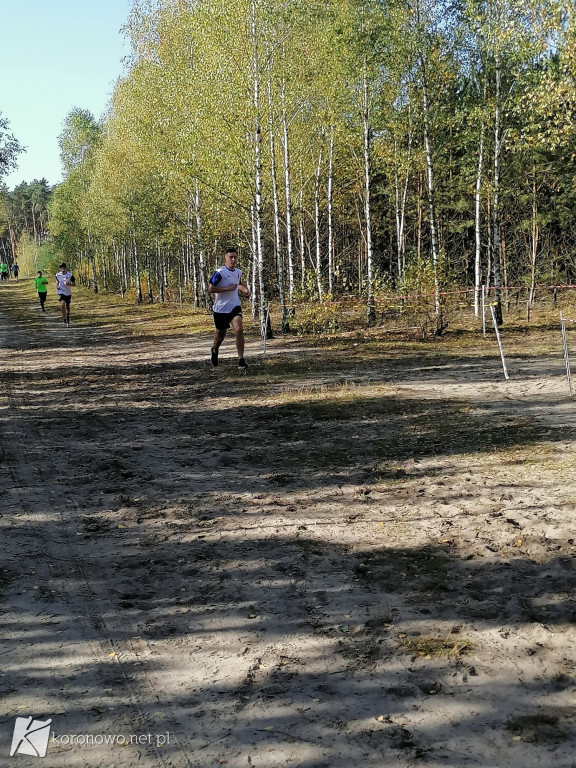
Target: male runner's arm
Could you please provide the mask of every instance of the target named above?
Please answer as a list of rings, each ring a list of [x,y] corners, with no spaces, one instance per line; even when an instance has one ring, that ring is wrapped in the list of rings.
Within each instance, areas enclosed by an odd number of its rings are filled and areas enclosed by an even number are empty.
[[[208,289],[209,293],[213,293],[230,292],[234,291],[236,289],[236,285],[231,285],[224,287],[218,286],[220,285],[215,286],[209,283]]]
[[[246,297],[246,298],[250,298],[250,291],[248,287],[247,287],[243,284],[239,283],[237,287]]]

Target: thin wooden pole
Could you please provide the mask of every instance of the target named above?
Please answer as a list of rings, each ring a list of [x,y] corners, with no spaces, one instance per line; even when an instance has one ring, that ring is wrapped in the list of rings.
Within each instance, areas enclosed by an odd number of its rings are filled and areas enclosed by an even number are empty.
[[[262,357],[264,358],[266,354],[266,350],[267,334],[268,326],[270,311],[270,305],[268,304],[267,306],[265,323],[261,330],[263,341],[263,350]]]
[[[499,348],[501,357],[504,375],[505,379],[508,380],[509,376],[507,371],[504,354],[495,312],[494,306],[491,302],[490,307],[493,324]]]
[[[562,334],[564,354],[567,378],[570,396],[571,399],[574,399],[572,383],[571,382],[571,373],[570,368],[569,353],[567,341],[566,326],[566,322],[564,316],[560,312]]]
[[[486,298],[487,300],[486,291],[486,286],[482,284],[482,327],[483,337],[486,338]]]

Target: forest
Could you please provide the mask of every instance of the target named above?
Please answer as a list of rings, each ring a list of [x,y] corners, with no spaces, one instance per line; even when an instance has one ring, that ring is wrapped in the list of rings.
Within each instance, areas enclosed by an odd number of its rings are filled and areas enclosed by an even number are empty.
[[[576,146],[576,33],[573,5],[562,0],[390,0],[286,0],[267,4],[261,0],[164,0],[135,4],[126,25],[132,51],[123,76],[117,82],[107,114],[100,119],[77,107],[66,118],[60,140],[64,179],[47,201],[48,221],[30,206],[9,238],[43,238],[46,227],[54,250],[74,265],[83,283],[142,301],[171,300],[209,307],[206,281],[227,245],[235,245],[262,324],[270,301],[280,303],[284,330],[299,301],[361,300],[367,324],[378,320],[390,295],[429,294],[438,314],[447,291],[468,289],[477,313],[482,285],[490,286],[501,321],[501,291],[508,286],[522,286],[531,302],[539,285],[572,284],[576,269],[572,221],[576,200],[573,166]],[[36,181],[16,195],[46,201],[48,190]]]
[[[53,252],[49,245],[48,212],[48,204],[52,191],[46,179],[40,179],[29,183],[23,182],[10,191],[5,187],[0,189],[0,252],[5,260],[11,263],[19,259],[28,267],[28,271],[39,266],[39,260],[44,267],[43,251],[45,257]]]

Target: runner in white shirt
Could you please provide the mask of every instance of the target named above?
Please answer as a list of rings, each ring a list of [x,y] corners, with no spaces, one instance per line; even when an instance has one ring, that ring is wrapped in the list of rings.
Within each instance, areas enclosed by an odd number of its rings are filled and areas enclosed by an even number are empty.
[[[58,299],[60,303],[63,320],[65,325],[68,326],[70,322],[70,316],[71,286],[75,286],[75,279],[73,274],[67,270],[67,265],[63,262],[60,266],[60,272],[55,274]]]
[[[239,369],[246,370],[247,366],[244,357],[244,340],[242,320],[242,310],[239,295],[239,290],[248,298],[250,298],[250,291],[241,281],[241,271],[235,267],[238,255],[235,249],[229,247],[224,256],[225,265],[214,272],[209,281],[208,291],[214,296],[213,312],[215,327],[213,346],[211,350],[211,362],[214,367],[218,366],[218,351],[231,324],[235,335]]]

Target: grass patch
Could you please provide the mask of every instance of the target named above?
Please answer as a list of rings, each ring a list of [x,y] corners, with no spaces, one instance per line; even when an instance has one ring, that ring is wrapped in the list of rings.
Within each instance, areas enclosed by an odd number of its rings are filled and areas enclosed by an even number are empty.
[[[399,646],[408,651],[417,655],[426,658],[453,656],[462,656],[471,652],[474,648],[474,644],[470,641],[464,638],[449,636],[445,637],[433,637],[413,636],[399,637]]]

